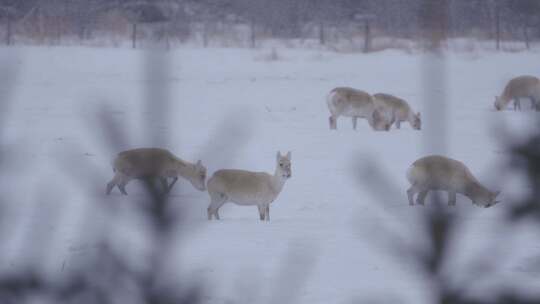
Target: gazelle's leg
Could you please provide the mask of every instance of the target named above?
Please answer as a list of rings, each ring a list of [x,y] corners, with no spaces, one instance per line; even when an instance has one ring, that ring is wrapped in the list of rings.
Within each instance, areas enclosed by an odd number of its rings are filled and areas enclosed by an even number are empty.
[[[127,195],[128,193],[126,192],[125,187],[127,184],[127,182],[124,182],[120,184],[117,184],[117,186],[123,195]]]
[[[209,221],[212,220],[213,212],[213,211],[210,206],[207,208],[207,216]]]
[[[114,187],[117,185],[118,179],[118,174],[115,174],[115,175],[111,181],[107,184],[106,190],[106,194],[109,195]]]
[[[270,217],[269,213],[270,215],[269,209],[269,205],[267,205],[266,208],[265,213],[266,217],[266,221],[270,221]]]
[[[451,206],[455,206],[456,204],[456,192],[452,191],[449,191],[448,194],[448,205]]]
[[[354,116],[352,118],[353,129],[356,130],[357,128],[357,121],[358,117]]]
[[[120,182],[118,184],[117,182],[117,187],[118,187],[122,194],[126,195],[128,194],[125,189],[125,187],[130,180],[129,178],[124,176]]]
[[[531,109],[536,110],[538,110],[537,103],[537,102],[534,96],[529,96],[529,98],[531,102]]]
[[[168,187],[168,188],[167,192],[171,192],[170,191],[173,187],[177,181],[178,179],[178,177],[174,177],[172,182],[171,183]]]
[[[414,205],[414,195],[419,191],[417,187],[413,185],[407,190],[408,201],[409,199],[409,205]]]
[[[159,177],[159,180],[163,189],[164,194],[169,192],[168,182],[166,177]]]
[[[521,110],[520,98],[519,100],[519,98],[515,98],[513,99],[514,103],[514,110],[519,110],[517,109]]]
[[[217,194],[212,200],[213,200],[209,208],[211,210],[211,214],[212,214],[215,216],[216,220],[220,220],[219,212],[219,208],[227,201],[227,197],[225,195],[221,194]]]
[[[329,120],[330,129],[333,130],[337,129],[337,117],[333,116],[331,116],[330,115]]]
[[[428,193],[428,190],[424,190],[420,191],[420,192],[417,197],[417,204],[424,205],[425,203],[425,199]]]
[[[257,205],[257,206],[259,213],[260,219],[262,222],[265,218],[265,210],[264,206],[261,205]]]
[[[109,195],[116,184],[111,180],[107,185],[106,188],[106,194]]]
[[[122,194],[127,195],[127,193],[125,189],[125,187],[129,181],[132,179],[124,174],[117,172],[115,175],[115,176],[112,181],[108,184],[108,186],[114,184],[111,189],[115,187],[113,186],[116,185],[121,192]]]
[[[219,210],[228,200],[228,196],[227,198],[224,194],[223,197],[219,204],[220,205],[217,205],[216,209],[214,214],[217,220],[220,220]]]
[[[216,220],[220,220],[220,219],[218,211],[221,206],[227,201],[227,197],[224,195],[220,193],[211,193],[210,192],[211,202],[207,210],[208,220],[211,220],[213,215],[215,216]]]
[[[396,125],[397,129],[400,129],[400,121],[398,118],[396,121]]]
[[[123,194],[127,195],[126,191],[125,190],[125,186],[130,180],[130,178],[122,173],[118,172],[116,172],[112,180],[107,184],[107,188],[106,193],[107,195],[111,193],[112,190],[116,185],[122,193]]]

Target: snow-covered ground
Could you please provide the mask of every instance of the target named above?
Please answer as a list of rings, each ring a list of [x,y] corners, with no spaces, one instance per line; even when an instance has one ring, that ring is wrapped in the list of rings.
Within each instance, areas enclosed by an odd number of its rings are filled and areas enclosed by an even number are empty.
[[[15,80],[7,114],[4,118],[0,150],[9,160],[3,169],[14,177],[2,181],[2,192],[14,207],[4,212],[9,223],[10,243],[5,245],[7,260],[0,265],[2,272],[21,264],[20,250],[30,231],[53,231],[52,251],[44,263],[50,272],[69,271],[96,248],[92,235],[104,231],[116,238],[120,249],[138,256],[145,221],[136,213],[129,221],[115,222],[116,215],[91,207],[102,203],[118,205],[119,213],[130,213],[134,204],[144,196],[139,182],[128,184],[129,196],[122,196],[115,190],[111,196],[104,196],[105,185],[112,176],[111,161],[116,151],[104,149],[107,137],[97,117],[106,117],[127,131],[122,142],[114,143],[117,150],[161,144],[189,162],[201,159],[211,173],[224,167],[273,172],[276,151],[292,151],[292,176],[271,208],[271,222],[259,222],[256,208],[227,204],[220,210],[222,221],[206,221],[209,197],[183,181],[172,191],[171,212],[182,212],[187,223],[179,234],[179,249],[168,272],[204,282],[208,288],[205,300],[209,303],[280,303],[287,290],[296,296],[294,303],[343,303],[381,299],[383,303],[431,303],[429,285],[410,259],[384,244],[389,229],[405,241],[422,244],[421,207],[409,207],[405,192],[409,185],[405,177],[406,168],[416,159],[430,153],[442,153],[465,162],[486,186],[503,191],[503,200],[519,194],[517,184],[499,182],[505,153],[497,127],[503,120],[513,126],[516,136],[527,133],[536,114],[532,112],[493,112],[494,96],[499,94],[509,78],[523,74],[540,75],[540,55],[536,53],[498,54],[494,53],[446,55],[443,70],[446,86],[433,89],[442,98],[428,101],[439,105],[446,99],[445,119],[434,119],[423,104],[426,58],[393,50],[370,54],[341,54],[319,51],[277,50],[277,58],[265,50],[215,49],[185,49],[166,52],[165,76],[155,77],[146,60],[159,63],[150,52],[116,49],[27,47],[0,50],[3,65],[14,67],[15,73],[3,74],[3,97],[11,80]],[[532,271],[524,262],[540,256],[539,234],[525,227],[507,235],[499,233],[500,208],[479,209],[460,195],[455,211],[460,225],[453,263],[444,267],[466,277],[470,258],[485,254],[482,245],[505,242],[503,250],[522,257],[500,266],[497,275],[476,282],[472,290],[481,291],[502,280],[534,293],[540,291],[540,270]],[[354,132],[350,119],[339,118],[337,131],[329,131],[325,95],[336,86],[352,86],[372,93],[385,92],[406,98],[415,110],[422,112],[423,131],[415,131],[407,124],[387,132],[372,132],[364,120]],[[169,96],[170,105],[163,120],[142,102]],[[429,146],[428,129],[444,130],[447,151]],[[359,172],[375,164],[390,181],[379,190],[374,187],[375,174]],[[52,226],[39,220],[43,214],[59,217]],[[170,90],[163,94],[148,88]],[[385,192],[383,201],[376,193]],[[147,138],[149,132],[158,136]]]

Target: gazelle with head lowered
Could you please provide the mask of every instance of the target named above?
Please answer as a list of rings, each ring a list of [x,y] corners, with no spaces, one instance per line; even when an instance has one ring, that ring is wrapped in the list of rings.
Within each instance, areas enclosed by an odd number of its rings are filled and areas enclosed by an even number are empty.
[[[413,129],[417,130],[421,130],[421,122],[420,113],[415,113],[410,106],[406,101],[402,99],[392,95],[383,93],[378,93],[373,95],[376,107],[384,110],[381,111],[387,111],[393,113],[395,120],[396,127],[400,130],[400,123],[407,120]]]
[[[259,212],[260,220],[270,220],[269,211],[269,206],[277,197],[281,191],[287,179],[291,178],[291,152],[289,152],[283,157],[278,150],[276,158],[276,167],[273,175],[263,172],[255,172],[229,169],[219,170],[208,180],[207,186],[211,201],[207,211],[209,221],[214,217],[219,220],[219,208],[227,202],[232,202],[239,205],[250,206],[257,206]]]
[[[494,106],[499,111],[505,109],[510,102],[513,101],[514,110],[521,109],[520,98],[526,98],[531,100],[531,108],[535,109],[539,112],[540,108],[540,81],[537,77],[531,76],[520,76],[510,80],[505,87],[501,96],[496,96]]]
[[[413,201],[414,195],[418,193],[417,204],[424,205],[424,201],[429,191],[434,191],[438,190],[447,191],[449,196],[448,205],[452,206],[456,204],[456,192],[466,196],[471,200],[473,204],[486,208],[497,204],[496,198],[499,192],[492,192],[485,187],[475,178],[467,167],[461,162],[443,156],[433,155],[418,159],[409,168],[407,172],[407,178],[412,185],[407,191],[408,199],[410,205],[414,205]]]
[[[200,160],[195,164],[190,163],[177,157],[168,150],[156,148],[141,148],[124,151],[119,153],[113,162],[113,170],[115,174],[113,178],[107,185],[106,193],[109,194],[116,185],[123,194],[127,195],[125,188],[128,182],[134,179],[159,179],[166,194],[170,191],[178,179],[178,177],[182,177],[186,179],[196,188],[201,191],[206,190],[205,184],[206,178],[206,169],[202,164]],[[168,177],[173,179],[170,185],[168,183]]]
[[[358,118],[366,118],[370,126],[375,130],[384,130],[388,131],[394,120],[393,114],[383,111],[377,110],[372,96],[369,94],[363,91],[347,87],[339,87],[332,90],[327,97],[327,104],[331,114],[329,118],[330,129],[337,129],[337,118],[341,116],[352,117],[353,129],[356,129]]]

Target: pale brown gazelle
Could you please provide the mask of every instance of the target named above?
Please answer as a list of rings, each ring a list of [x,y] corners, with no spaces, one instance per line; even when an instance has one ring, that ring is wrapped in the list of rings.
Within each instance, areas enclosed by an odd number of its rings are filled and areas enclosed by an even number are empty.
[[[512,79],[507,83],[501,96],[495,96],[494,108],[499,111],[505,109],[510,102],[513,101],[513,106],[514,110],[521,110],[521,105],[520,98],[528,98],[531,102],[531,108],[540,111],[540,81],[537,77],[524,75],[526,76],[520,76]]]
[[[440,190],[448,192],[448,205],[453,206],[456,204],[456,193],[460,193],[471,199],[473,204],[486,208],[494,205],[500,202],[495,200],[499,192],[493,192],[489,190],[477,180],[463,163],[443,156],[434,155],[425,157],[419,159],[412,164],[407,171],[407,178],[411,185],[407,192],[409,204],[414,205],[413,199],[415,194],[419,192],[416,203],[424,206],[424,201],[429,191],[433,191]]]
[[[370,126],[375,130],[384,130],[388,131],[394,120],[392,113],[386,113],[376,109],[373,99],[371,95],[363,91],[347,87],[339,87],[332,90],[327,97],[327,104],[331,114],[329,121],[330,129],[337,129],[337,118],[341,116],[352,117],[353,129],[357,129],[357,118],[366,118]]]
[[[232,202],[239,205],[250,206],[257,206],[259,212],[260,220],[270,220],[269,211],[270,204],[275,200],[282,190],[285,183],[291,176],[291,152],[289,152],[283,157],[278,150],[276,158],[276,166],[274,175],[263,172],[255,172],[240,170],[225,169],[216,171],[208,181],[207,186],[211,201],[207,210],[208,220],[211,220],[214,215],[218,221],[220,218],[219,213],[219,208],[227,202]]]
[[[400,129],[400,123],[407,120],[413,129],[417,130],[421,130],[421,120],[420,113],[415,113],[410,106],[406,101],[402,99],[392,95],[383,93],[378,93],[373,95],[375,103],[377,108],[381,108],[393,114],[394,116],[396,128]]]
[[[113,188],[117,186],[123,195],[127,195],[125,188],[128,182],[134,179],[147,179],[145,178],[159,179],[165,192],[168,193],[172,188],[178,179],[178,177],[182,177],[189,181],[194,187],[201,191],[205,191],[206,169],[202,164],[200,160],[195,164],[190,163],[179,158],[166,149],[154,148],[140,148],[124,151],[119,153],[113,162],[113,170],[115,174],[113,178],[107,185],[106,193],[110,194]],[[173,179],[169,186],[167,179],[169,178]]]

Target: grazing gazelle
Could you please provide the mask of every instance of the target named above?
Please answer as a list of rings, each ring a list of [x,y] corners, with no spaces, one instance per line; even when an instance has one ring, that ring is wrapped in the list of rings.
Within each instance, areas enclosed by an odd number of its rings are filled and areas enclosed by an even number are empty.
[[[378,93],[373,95],[376,106],[385,109],[389,109],[386,111],[392,112],[394,116],[396,126],[399,130],[401,121],[408,121],[412,128],[417,130],[421,130],[421,122],[420,113],[415,113],[410,106],[406,101],[402,99],[389,94],[382,93]]]
[[[353,129],[356,129],[358,118],[366,118],[371,127],[375,130],[384,130],[388,131],[393,122],[394,118],[390,113],[382,112],[376,109],[373,99],[371,95],[363,91],[347,87],[339,87],[332,90],[327,97],[327,104],[331,114],[329,118],[330,129],[337,129],[337,119],[339,116],[352,117]]]
[[[109,194],[116,185],[123,194],[127,195],[125,187],[128,182],[133,179],[138,179],[155,178],[159,179],[166,193],[170,191],[180,176],[188,180],[196,188],[201,191],[205,191],[206,169],[202,164],[200,160],[195,164],[187,162],[177,157],[168,150],[156,148],[141,148],[124,151],[119,153],[113,162],[113,170],[115,174],[113,178],[107,185],[106,193]],[[167,178],[174,178],[169,186]]]
[[[214,215],[217,220],[220,219],[218,211],[221,206],[229,201],[241,205],[257,206],[261,220],[270,220],[269,211],[269,206],[277,197],[281,191],[287,179],[291,178],[291,152],[289,152],[283,157],[278,150],[276,160],[276,167],[274,175],[263,172],[256,172],[226,169],[217,171],[213,175],[208,181],[207,186],[211,201],[207,211],[209,221]]]
[[[473,204],[486,208],[494,205],[500,202],[494,200],[500,192],[492,192],[485,187],[475,178],[467,167],[461,162],[442,156],[434,155],[421,158],[414,162],[409,168],[407,172],[407,178],[412,185],[407,191],[408,199],[410,205],[414,205],[413,200],[415,194],[419,193],[417,199],[417,204],[423,205],[428,191],[433,190],[440,190],[448,192],[448,205],[452,206],[456,204],[456,192],[466,196],[471,200]]]
[[[502,110],[506,108],[509,103],[513,100],[514,111],[521,108],[520,98],[527,98],[531,100],[531,108],[538,110],[540,110],[540,81],[537,77],[531,76],[520,76],[510,80],[505,87],[501,96],[496,96],[494,105],[497,110]]]

